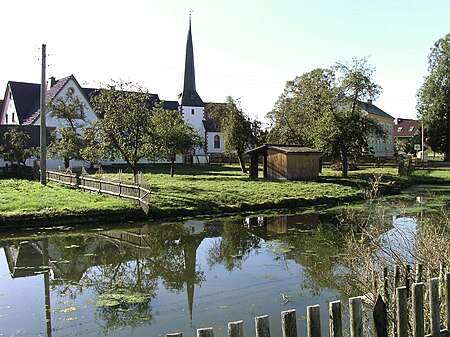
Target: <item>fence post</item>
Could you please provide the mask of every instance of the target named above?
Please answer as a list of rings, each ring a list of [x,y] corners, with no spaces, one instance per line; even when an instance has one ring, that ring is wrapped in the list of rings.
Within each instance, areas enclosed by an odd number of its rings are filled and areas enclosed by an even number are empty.
[[[408,299],[410,296],[410,283],[411,271],[411,267],[408,263],[408,265],[406,265],[405,278],[405,284],[407,296]]]
[[[213,330],[213,328],[211,327],[207,328],[201,328],[197,329],[197,337],[214,337]]]
[[[282,337],[297,337],[296,317],[296,313],[295,309],[285,311],[281,312],[282,333]]]
[[[319,305],[314,305],[312,306],[307,306],[307,336],[310,337],[320,337],[321,335],[320,318],[320,309]]]
[[[362,316],[362,302],[361,297],[354,297],[349,299],[350,321],[350,337],[362,337],[363,335]]]
[[[446,289],[445,293],[446,313],[446,318],[447,330],[450,331],[450,273],[446,273],[445,282],[445,289]]]
[[[255,323],[256,337],[270,337],[270,332],[268,315],[263,315],[265,316],[261,316],[255,317]]]
[[[382,296],[378,295],[376,303],[374,307],[373,314],[374,323],[375,327],[375,332],[377,337],[388,337],[388,332],[387,309],[386,304],[383,300]]]
[[[397,337],[408,337],[408,305],[407,300],[408,298],[407,293],[407,289],[404,285],[403,287],[397,288],[396,294],[396,309],[397,333]]]
[[[422,282],[423,270],[423,265],[419,263],[419,264],[416,265],[416,275],[415,282],[418,283]]]
[[[228,337],[242,337],[244,336],[243,331],[243,321],[241,320],[242,321],[230,322],[228,324]]]
[[[414,283],[412,289],[412,316],[413,322],[412,326],[413,330],[413,337],[424,337],[424,283]]]
[[[384,300],[387,307],[389,306],[389,300],[388,283],[388,269],[387,267],[383,267],[383,290]]]
[[[430,297],[430,313],[431,337],[440,337],[440,316],[439,293],[439,278],[433,278],[429,281]]]
[[[329,312],[330,320],[329,324],[330,330],[330,337],[342,337],[342,321],[341,302],[339,301],[334,301],[329,303]]]

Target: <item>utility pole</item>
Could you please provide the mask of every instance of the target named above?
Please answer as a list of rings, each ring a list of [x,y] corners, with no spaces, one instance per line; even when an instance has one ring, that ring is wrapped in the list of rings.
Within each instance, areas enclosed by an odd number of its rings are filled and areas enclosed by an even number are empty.
[[[46,185],[46,133],[47,135],[46,128],[45,93],[46,91],[46,45],[42,43],[42,61],[41,84],[40,107],[40,181],[42,185]]]

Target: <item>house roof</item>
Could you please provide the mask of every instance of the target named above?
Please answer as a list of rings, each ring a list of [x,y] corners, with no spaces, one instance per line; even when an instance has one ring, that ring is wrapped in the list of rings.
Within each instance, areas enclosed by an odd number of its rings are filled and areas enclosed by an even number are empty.
[[[267,151],[269,149],[288,154],[298,153],[311,154],[320,154],[322,153],[318,150],[298,145],[280,144],[266,144],[264,145],[251,150],[247,151],[247,154],[253,154],[264,155]]]
[[[67,82],[71,79],[76,80],[73,75],[72,75],[65,77],[56,81],[56,82],[50,89],[46,90],[45,95],[45,103],[47,103],[51,101],[61,90]],[[38,97],[38,98],[32,110],[34,110],[29,117],[23,120],[22,124],[26,125],[30,125],[34,123],[40,115],[40,93]],[[39,87],[40,89],[40,84]]]
[[[407,119],[399,119],[399,118],[395,120],[395,123],[393,131],[393,136],[397,138],[411,138],[419,134],[419,124],[417,120]]]
[[[361,109],[369,114],[394,119],[391,115],[387,114],[387,113],[370,102],[364,102],[358,101],[358,105],[360,109]]]
[[[8,86],[11,91],[15,106],[19,122],[21,124],[30,117],[35,112],[39,105],[40,95],[40,84],[29,83],[21,82],[9,81]]]

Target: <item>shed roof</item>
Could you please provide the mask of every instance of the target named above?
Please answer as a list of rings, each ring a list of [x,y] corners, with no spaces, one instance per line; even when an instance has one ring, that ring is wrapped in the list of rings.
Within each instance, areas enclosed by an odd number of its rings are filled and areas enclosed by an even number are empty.
[[[253,154],[264,155],[267,151],[269,149],[288,154],[291,153],[295,153],[316,154],[320,154],[322,153],[318,150],[298,145],[280,144],[266,144],[264,145],[251,150],[247,151],[247,154]]]

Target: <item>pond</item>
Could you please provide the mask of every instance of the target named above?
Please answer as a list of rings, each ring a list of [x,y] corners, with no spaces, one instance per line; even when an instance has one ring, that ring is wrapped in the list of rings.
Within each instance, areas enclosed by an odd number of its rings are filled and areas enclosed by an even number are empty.
[[[18,232],[0,234],[0,336],[164,336],[169,333],[182,331],[184,336],[195,336],[197,328],[213,326],[215,336],[227,336],[227,322],[244,319],[245,335],[254,335],[254,317],[268,314],[272,331],[281,331],[280,311],[296,308],[299,331],[305,331],[307,305],[320,304],[322,318],[327,317],[328,302],[339,299],[345,302],[349,293],[344,291],[338,279],[346,271],[341,262],[347,252],[339,228],[343,219],[351,213],[352,219],[363,218],[376,207],[383,207],[383,213],[392,219],[387,234],[394,238],[396,227],[401,226],[414,229],[421,216],[428,214],[427,209],[446,207],[448,201],[444,196],[434,197],[423,189],[417,189],[409,194],[387,199],[381,202],[330,209],[295,210],[288,214],[241,215],[229,217],[191,219],[183,222],[161,223],[127,223],[113,226],[41,228]],[[321,330],[327,335],[326,321]]]

